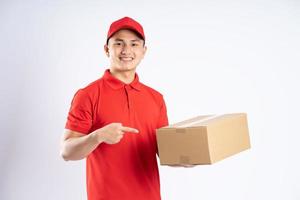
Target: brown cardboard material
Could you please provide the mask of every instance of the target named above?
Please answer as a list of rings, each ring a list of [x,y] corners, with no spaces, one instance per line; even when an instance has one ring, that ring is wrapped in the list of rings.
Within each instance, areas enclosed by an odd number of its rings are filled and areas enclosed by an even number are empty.
[[[156,130],[158,148],[160,163],[162,165],[182,165],[180,164],[195,165],[211,164],[250,148],[250,143],[247,119],[247,115],[244,113],[232,113],[234,114],[229,114],[213,116],[209,115],[196,117],[168,126]]]

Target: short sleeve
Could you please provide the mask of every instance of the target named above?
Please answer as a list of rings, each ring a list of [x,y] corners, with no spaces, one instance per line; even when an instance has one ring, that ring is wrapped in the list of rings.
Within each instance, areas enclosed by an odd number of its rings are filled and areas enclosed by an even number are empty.
[[[167,110],[165,102],[163,98],[162,99],[162,104],[160,110],[160,114],[158,122],[157,128],[160,128],[168,125],[168,121]]]
[[[75,94],[71,103],[71,105],[68,114],[67,121],[65,127],[65,128],[70,130],[75,131],[86,134],[88,134],[91,128],[92,124],[92,108],[93,108],[91,99],[87,93],[87,92],[82,89],[79,89]]]

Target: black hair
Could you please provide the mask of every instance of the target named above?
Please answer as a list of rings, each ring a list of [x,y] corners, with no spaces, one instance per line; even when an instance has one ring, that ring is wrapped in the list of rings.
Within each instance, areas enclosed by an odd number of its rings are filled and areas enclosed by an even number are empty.
[[[132,29],[126,29],[124,30],[129,30],[134,32],[139,38],[139,39],[143,40],[144,44],[143,42],[143,46],[145,46],[145,40],[144,40],[142,35],[138,32]],[[109,39],[115,34],[112,34],[108,39],[107,37],[106,45],[108,45]]]

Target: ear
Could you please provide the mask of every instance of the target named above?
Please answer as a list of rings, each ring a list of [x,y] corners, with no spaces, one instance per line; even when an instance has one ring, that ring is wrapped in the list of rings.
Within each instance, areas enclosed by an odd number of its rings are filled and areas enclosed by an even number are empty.
[[[104,47],[105,54],[106,54],[108,58],[109,56],[109,48],[107,44],[105,44]]]
[[[143,55],[143,59],[147,51],[147,46],[142,47],[144,48],[143,52],[144,50]]]

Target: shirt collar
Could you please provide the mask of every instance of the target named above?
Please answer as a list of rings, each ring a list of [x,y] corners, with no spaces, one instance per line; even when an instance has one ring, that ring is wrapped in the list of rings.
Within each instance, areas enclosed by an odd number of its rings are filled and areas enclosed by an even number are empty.
[[[115,77],[111,74],[109,69],[106,69],[104,73],[103,78],[110,87],[117,90],[118,89],[124,88],[125,86],[129,87],[128,86],[139,91],[141,90],[141,83],[139,82],[139,78],[137,73],[135,73],[135,77],[133,81],[131,83],[127,84],[121,81]]]

